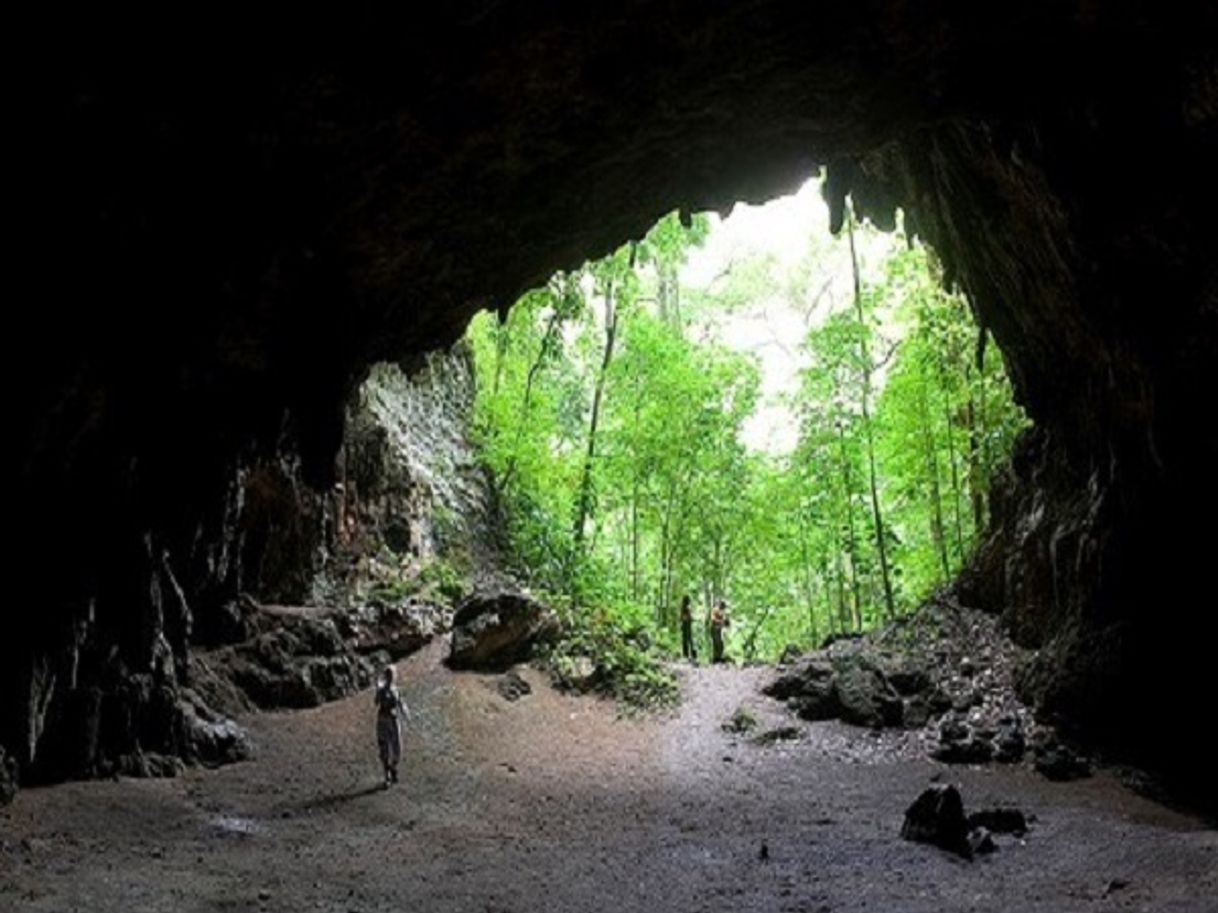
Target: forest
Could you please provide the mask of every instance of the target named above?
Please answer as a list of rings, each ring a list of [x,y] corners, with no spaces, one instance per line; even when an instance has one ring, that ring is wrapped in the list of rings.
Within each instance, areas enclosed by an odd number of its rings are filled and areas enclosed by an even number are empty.
[[[946,289],[933,252],[899,232],[887,235],[850,219],[836,239],[823,230],[804,237],[794,260],[749,248],[713,265],[711,278],[688,282],[690,264],[729,220],[671,212],[645,236],[523,295],[504,317],[482,313],[468,329],[476,370],[475,436],[505,524],[513,570],[533,588],[575,612],[645,632],[664,650],[677,649],[679,604],[689,593],[701,623],[714,603],[725,599],[731,624],[727,653],[737,661],[773,661],[789,646],[813,648],[830,635],[858,632],[909,612],[960,569],[987,525],[987,488],[1027,420],[1014,398],[999,351],[979,328],[962,293]],[[772,321],[766,346],[740,345],[768,316]]]

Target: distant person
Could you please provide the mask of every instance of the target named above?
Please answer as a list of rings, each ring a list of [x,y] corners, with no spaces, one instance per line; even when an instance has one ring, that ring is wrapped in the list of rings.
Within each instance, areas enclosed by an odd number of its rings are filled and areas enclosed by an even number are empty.
[[[683,597],[680,612],[680,623],[682,643],[682,653],[684,658],[696,663],[697,655],[693,637],[693,621],[690,596],[687,594]]]
[[[730,620],[727,615],[725,600],[719,600],[715,605],[710,616],[710,629],[713,655],[711,660],[715,663],[722,663],[724,659],[723,629],[730,626]]]
[[[383,671],[373,699],[377,710],[376,731],[377,742],[384,775],[384,783],[386,787],[398,782],[398,767],[401,755],[401,735],[400,724],[403,717],[409,719],[409,711],[394,683],[395,671],[392,666],[387,666]]]

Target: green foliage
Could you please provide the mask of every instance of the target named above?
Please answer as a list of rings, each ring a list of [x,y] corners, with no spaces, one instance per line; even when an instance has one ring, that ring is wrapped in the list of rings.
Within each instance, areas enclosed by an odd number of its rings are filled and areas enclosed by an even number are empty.
[[[436,558],[423,566],[418,577],[422,588],[437,593],[447,602],[455,603],[465,596],[468,589],[467,572],[460,567],[456,561],[448,558]]]
[[[1026,421],[1015,402],[995,345],[978,365],[978,331],[963,297],[944,291],[932,256],[916,245],[889,256],[880,273],[863,277],[859,297],[822,313],[824,243],[786,276],[766,257],[734,264],[720,292],[684,293],[677,280],[682,261],[707,236],[706,218],[696,216],[688,229],[671,213],[645,237],[523,296],[502,324],[484,313],[469,328],[477,375],[475,433],[507,524],[515,572],[535,587],[560,594],[571,607],[571,637],[554,656],[555,675],[570,677],[570,657],[594,656],[620,698],[647,704],[668,692],[654,655],[679,649],[679,605],[684,594],[692,595],[699,656],[710,656],[705,616],[715,599],[730,599],[727,655],[742,661],[773,659],[788,645],[813,646],[830,633],[866,629],[890,613],[906,613],[959,570],[987,522],[986,486]],[[806,316],[807,334],[799,344],[798,444],[787,456],[750,451],[743,443],[744,426],[762,402],[758,362],[719,343],[712,329],[738,310],[777,293]]]
[[[468,589],[468,570],[463,559],[459,556],[430,558],[420,568],[398,563],[387,564],[381,563],[374,567],[373,580],[368,593],[368,597],[387,604],[402,603],[414,595],[454,604],[464,596]]]
[[[558,686],[580,691],[590,690],[616,699],[627,713],[662,709],[674,705],[679,700],[679,689],[676,679],[665,663],[664,651],[658,650],[646,628],[641,626],[626,627],[621,620],[608,613],[568,608],[559,610],[563,634],[557,642],[542,649],[539,659]]]

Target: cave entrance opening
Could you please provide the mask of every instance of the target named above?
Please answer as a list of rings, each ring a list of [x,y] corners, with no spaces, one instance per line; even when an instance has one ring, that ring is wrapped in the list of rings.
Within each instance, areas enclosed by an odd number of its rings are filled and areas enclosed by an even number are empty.
[[[947,289],[933,252],[900,230],[884,233],[850,216],[834,238],[819,176],[791,194],[757,206],[738,204],[727,215],[668,213],[643,237],[525,293],[502,318],[484,312],[467,330],[476,373],[475,438],[506,526],[509,561],[529,583],[575,606],[607,615],[679,652],[681,603],[687,594],[699,620],[725,599],[734,623],[729,651],[746,660],[775,660],[789,645],[814,648],[828,635],[856,632],[908,612],[961,570],[988,521],[987,489],[1027,420],[1013,396],[1000,354],[978,328],[964,295]]]

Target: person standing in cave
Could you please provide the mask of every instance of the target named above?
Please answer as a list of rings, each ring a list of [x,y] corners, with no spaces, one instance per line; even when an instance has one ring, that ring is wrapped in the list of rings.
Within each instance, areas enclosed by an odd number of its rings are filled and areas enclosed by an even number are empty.
[[[386,788],[398,782],[398,767],[401,755],[401,721],[403,717],[409,720],[409,711],[394,683],[395,671],[393,666],[387,666],[383,671],[373,699],[377,710],[376,735],[379,753],[384,775],[384,784]]]
[[[690,596],[686,593],[683,597],[679,615],[682,643],[682,653],[684,658],[694,663],[698,659],[693,637],[693,622]]]
[[[725,628],[730,626],[730,620],[727,615],[725,601],[721,599],[715,605],[710,616],[710,629],[712,644],[712,663],[724,663],[724,649],[723,632]]]

